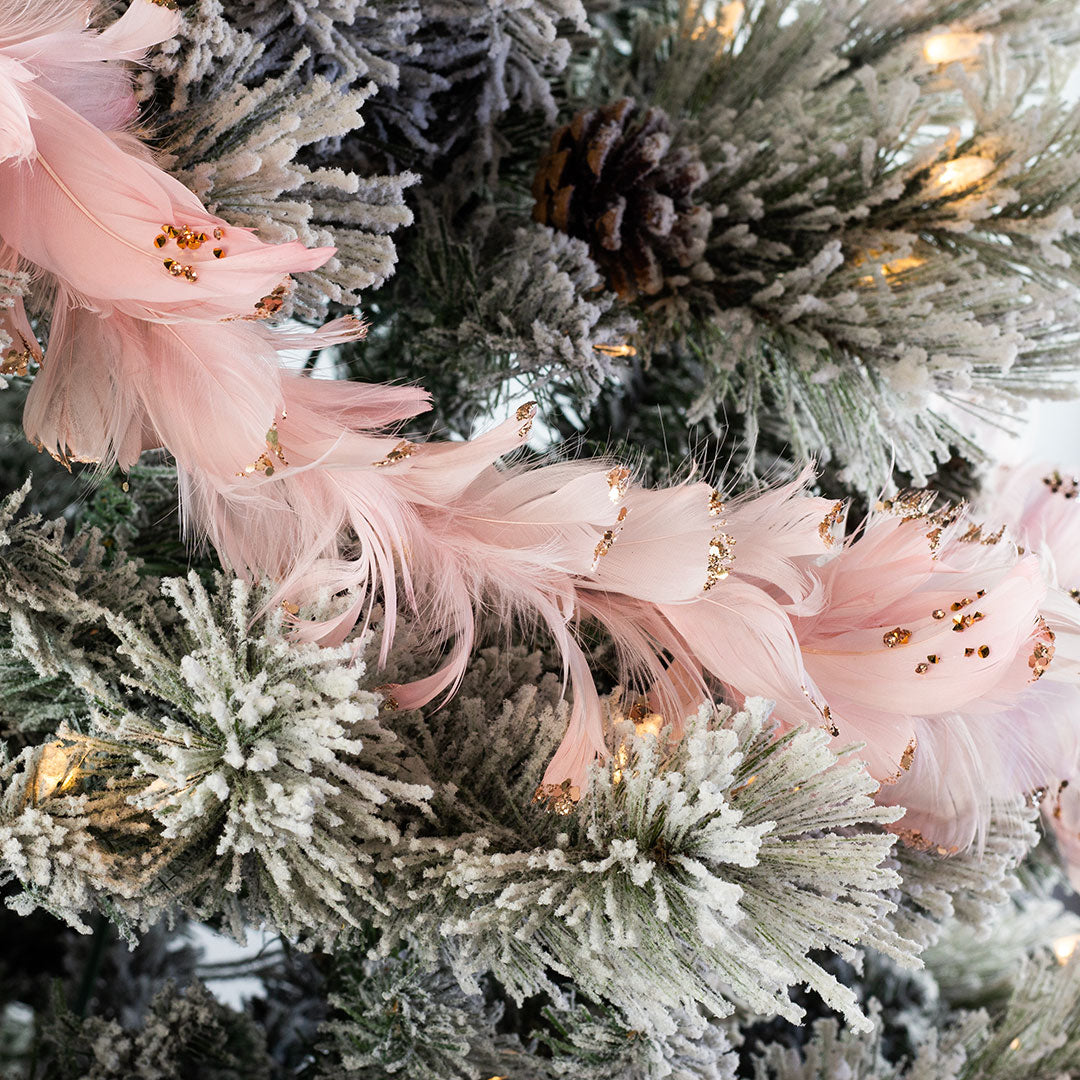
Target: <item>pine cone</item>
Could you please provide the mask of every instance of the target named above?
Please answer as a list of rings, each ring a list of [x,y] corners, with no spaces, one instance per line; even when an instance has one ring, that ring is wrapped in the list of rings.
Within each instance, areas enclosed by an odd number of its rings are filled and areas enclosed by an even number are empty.
[[[691,267],[702,258],[711,218],[707,208],[694,204],[692,194],[706,179],[706,171],[694,146],[671,150],[671,126],[667,114],[658,107],[649,108],[636,124],[637,105],[628,98],[602,108],[586,108],[553,135],[549,152],[541,159],[533,184],[534,219],[588,242],[594,259],[606,274],[610,285],[625,301],[660,292],[667,272]]]

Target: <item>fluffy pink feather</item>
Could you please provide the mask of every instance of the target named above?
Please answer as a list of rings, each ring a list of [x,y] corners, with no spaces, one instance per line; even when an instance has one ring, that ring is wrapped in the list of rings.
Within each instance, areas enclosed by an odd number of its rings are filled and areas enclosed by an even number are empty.
[[[986,501],[985,514],[990,521],[1006,521],[1024,548],[1038,554],[1048,591],[1042,610],[1054,638],[1055,653],[1044,682],[1052,682],[1057,696],[1056,710],[1043,726],[1065,722],[1080,730],[1080,597],[1080,478],[1074,470],[1035,465],[1022,468],[998,470]],[[1080,880],[1080,749],[1074,748],[1071,753],[1063,752],[1040,782],[1049,792],[1043,809],[1074,883]]]
[[[94,125],[127,122],[134,108],[128,72],[114,61],[136,58],[149,45],[176,31],[178,14],[148,0],[137,0],[101,34],[85,31],[84,8],[29,4],[0,22],[0,121],[10,112],[16,121],[0,125],[0,149],[11,143],[13,152],[0,156],[0,257],[11,267],[18,259],[55,279],[57,293],[49,351],[30,395],[24,421],[28,436],[62,460],[133,463],[144,447],[166,446],[185,470],[203,483],[226,482],[259,457],[282,404],[276,349],[295,345],[295,334],[277,342],[252,320],[271,313],[288,274],[318,267],[332,254],[331,249],[308,250],[298,243],[270,245],[208,213],[195,196],[140,153],[129,153],[131,139],[116,140]],[[361,332],[355,321],[331,333],[335,340]],[[7,321],[20,319],[17,306]],[[24,317],[16,328],[26,336]]]
[[[981,841],[993,808],[1044,783],[1056,761],[1076,750],[1076,729],[1055,691],[1031,685],[1053,656],[1053,636],[1040,615],[1047,597],[1039,561],[1006,541],[986,545],[962,516],[927,515],[910,502],[898,513],[872,516],[859,536],[820,569],[826,601],[818,614],[794,617],[806,669],[826,699],[841,739],[866,743],[863,755],[872,773],[883,785],[879,800],[908,807],[899,827],[951,850]]]
[[[281,581],[276,601],[303,599],[319,589],[357,591],[353,608],[331,623],[298,625],[300,635],[328,643],[341,640],[381,588],[385,614],[384,651],[390,647],[401,602],[413,606],[434,638],[453,642],[445,668],[418,684],[394,689],[399,704],[417,706],[456,686],[474,642],[478,608],[503,620],[516,616],[543,621],[561,648],[575,696],[570,730],[546,780],[582,782],[589,763],[606,752],[599,701],[574,625],[583,617],[595,618],[613,632],[629,669],[643,676],[675,718],[681,716],[686,683],[667,676],[672,662],[706,693],[705,673],[744,695],[763,694],[785,702],[790,715],[818,722],[786,608],[811,602],[817,588],[813,575],[795,560],[824,552],[832,538],[822,530],[833,504],[804,496],[802,482],[725,510],[707,484],[688,484],[658,492],[631,485],[628,471],[595,462],[557,464],[534,469],[498,468],[493,463],[527,438],[533,406],[472,442],[416,445],[371,430],[375,425],[409,417],[427,404],[416,391],[366,387],[285,375],[285,405],[268,458],[271,474],[261,467],[226,488],[206,485],[188,492],[189,505],[226,561],[240,572]]]
[[[385,611],[383,655],[394,638],[399,609],[408,605],[451,652],[442,670],[396,692],[401,705],[419,705],[456,686],[475,640],[478,617],[539,619],[560,646],[575,697],[570,729],[547,774],[547,782],[582,782],[591,761],[605,753],[599,697],[575,629],[580,619],[596,619],[613,634],[626,667],[674,722],[718,683],[733,697],[766,695],[786,724],[822,723],[866,744],[871,769],[887,786],[882,797],[908,806],[905,824],[944,844],[966,844],[979,835],[992,801],[1035,785],[1053,756],[1075,753],[1071,727],[1046,722],[1073,687],[1028,685],[1052,646],[1037,617],[1046,589],[1033,559],[959,540],[954,528],[921,517],[877,519],[829,558],[842,508],[804,495],[804,480],[728,507],[702,483],[649,492],[632,484],[627,470],[590,461],[525,469],[496,464],[527,438],[532,408],[471,442],[416,445],[385,432],[427,408],[421,390],[323,382],[286,372],[274,354],[299,342],[260,325],[286,275],[320,266],[333,252],[267,244],[211,215],[120,129],[135,115],[125,62],[176,29],[175,14],[148,0],[134,0],[121,19],[99,34],[84,29],[84,5],[25,0],[0,18],[0,265],[28,265],[53,279],[57,297],[48,352],[27,404],[26,432],[58,457],[132,464],[144,447],[165,446],[178,460],[187,524],[210,537],[226,565],[280,583],[274,602],[352,590],[355,602],[330,623],[296,625],[299,636],[340,642],[379,596]],[[357,337],[363,328],[348,318],[301,339],[308,348]],[[0,315],[12,340],[34,348],[19,304]]]

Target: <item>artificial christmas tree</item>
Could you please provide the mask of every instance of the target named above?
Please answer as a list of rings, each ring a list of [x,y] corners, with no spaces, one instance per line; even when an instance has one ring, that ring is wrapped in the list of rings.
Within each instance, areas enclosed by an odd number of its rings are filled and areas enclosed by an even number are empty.
[[[1080,17],[1065,0],[844,0],[840,3],[523,0],[300,0],[296,3],[26,0],[0,12],[0,425],[5,445],[0,516],[0,924],[0,1071],[13,1078],[283,1077],[436,1080],[902,1078],[1046,1078],[1080,1075],[1080,904],[1079,482],[1062,466],[993,469],[994,425],[1026,396],[1074,394],[1080,290],[1076,274],[1080,115],[1066,93]],[[207,933],[265,944],[235,962],[205,953]],[[242,1001],[221,988],[240,974],[252,992]]]

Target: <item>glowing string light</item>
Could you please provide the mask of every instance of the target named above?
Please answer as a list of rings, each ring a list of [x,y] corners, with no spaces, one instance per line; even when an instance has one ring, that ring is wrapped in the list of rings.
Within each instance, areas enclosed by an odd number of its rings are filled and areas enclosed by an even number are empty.
[[[965,155],[950,161],[935,166],[931,173],[931,180],[939,189],[941,194],[954,194],[970,188],[991,173],[995,167],[995,161],[978,155]]]
[[[942,65],[970,60],[977,56],[987,36],[982,33],[966,31],[936,33],[925,40],[923,48],[924,57],[929,64]]]

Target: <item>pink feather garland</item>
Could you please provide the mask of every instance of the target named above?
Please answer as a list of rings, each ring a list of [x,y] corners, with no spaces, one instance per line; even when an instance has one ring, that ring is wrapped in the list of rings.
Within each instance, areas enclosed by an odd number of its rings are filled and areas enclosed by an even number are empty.
[[[1038,556],[1047,591],[1041,610],[1054,639],[1053,663],[1048,668],[1044,687],[1055,695],[1037,719],[1041,741],[1063,724],[1080,725],[1080,559],[1080,477],[1071,470],[1035,465],[1022,469],[999,469],[985,508],[988,519],[1006,521],[1021,545]],[[1038,786],[1045,789],[1044,813],[1074,884],[1080,883],[1080,749],[1074,744],[1061,749]]]
[[[258,321],[274,313],[287,275],[316,268],[333,254],[294,243],[271,246],[215,217],[120,130],[136,115],[125,62],[176,31],[177,14],[150,0],[137,0],[101,34],[84,29],[82,3],[26,0],[0,17],[0,268],[29,267],[52,281],[56,295],[49,346],[26,406],[26,434],[60,459],[133,465],[144,448],[163,446],[177,459],[187,527],[209,537],[227,567],[278,584],[272,603],[297,604],[321,591],[353,593],[352,606],[327,623],[294,622],[298,637],[340,643],[381,596],[384,658],[393,641],[400,608],[411,608],[449,656],[441,671],[394,692],[401,706],[418,706],[456,688],[476,639],[479,617],[539,620],[560,647],[574,700],[569,730],[544,780],[581,787],[592,761],[607,754],[600,699],[575,629],[581,619],[597,620],[615,639],[624,665],[680,734],[682,718],[719,686],[734,701],[754,695],[773,699],[780,723],[824,725],[842,743],[858,742],[885,800],[908,808],[902,826],[948,848],[978,842],[993,806],[1042,783],[1077,752],[1070,702],[1080,674],[1073,666],[1057,684],[1031,685],[1053,654],[1053,633],[1070,622],[1050,601],[1039,562],[1008,545],[970,544],[959,525],[906,503],[900,516],[876,516],[846,545],[833,540],[844,507],[806,495],[806,479],[728,506],[704,483],[645,491],[617,464],[578,461],[530,469],[498,464],[528,438],[534,406],[470,442],[417,445],[385,432],[428,408],[422,390],[321,381],[290,373],[278,362],[277,351],[356,339],[364,327],[351,317],[304,335],[274,332]],[[41,357],[20,302],[0,315],[12,343],[5,363]]]

